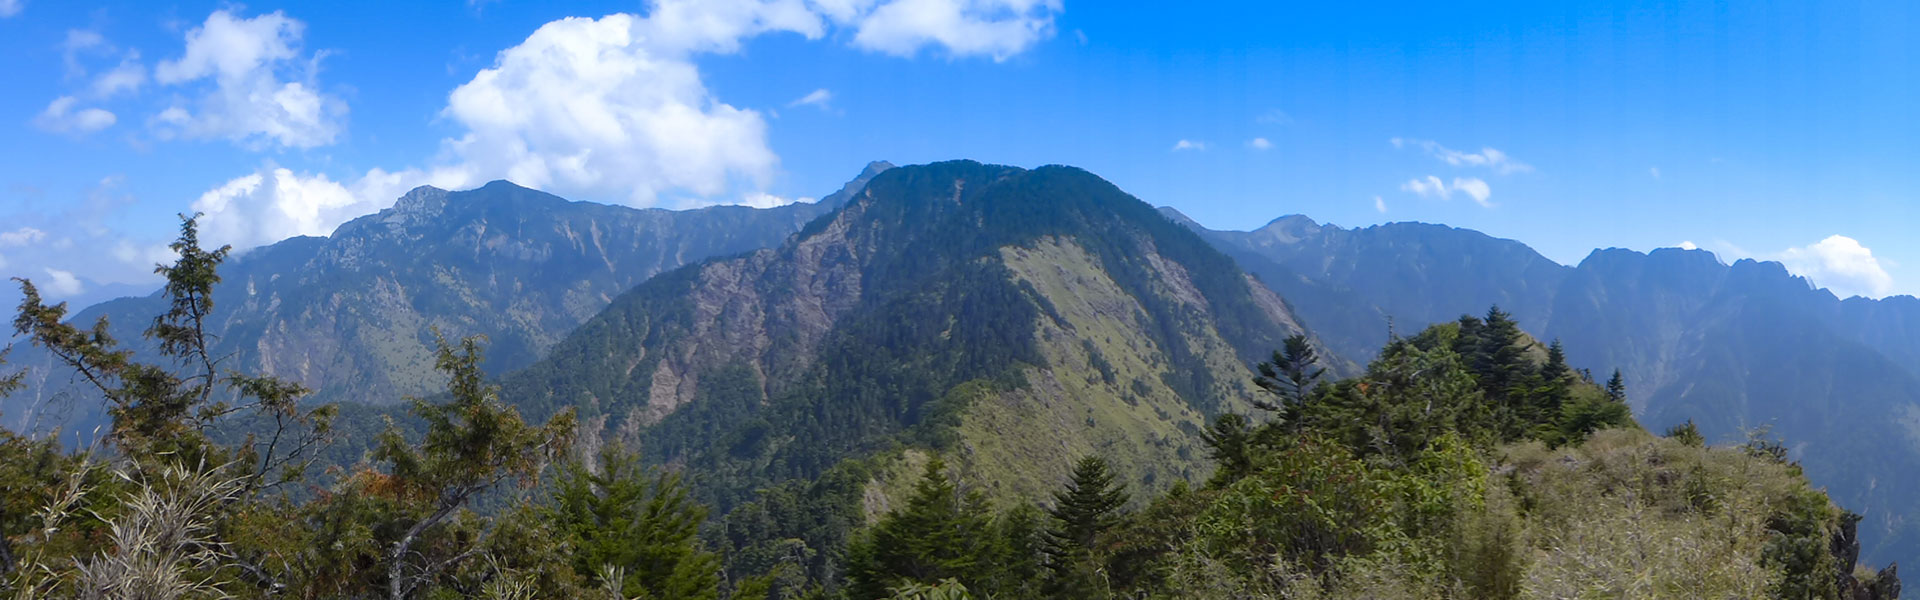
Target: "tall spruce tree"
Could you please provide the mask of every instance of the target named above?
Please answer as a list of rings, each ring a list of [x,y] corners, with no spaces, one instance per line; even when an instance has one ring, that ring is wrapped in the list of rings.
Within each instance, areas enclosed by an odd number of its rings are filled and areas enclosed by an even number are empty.
[[[1048,535],[1049,576],[1044,590],[1049,598],[1070,599],[1097,598],[1109,595],[1094,552],[1098,538],[1115,523],[1119,511],[1129,499],[1124,484],[1118,482],[1104,458],[1088,455],[1077,462],[1071,481],[1065,490],[1054,494],[1055,505],[1049,512],[1055,522]]]
[[[1274,352],[1270,360],[1257,365],[1258,375],[1253,379],[1256,385],[1274,396],[1277,401],[1254,400],[1254,405],[1259,408],[1279,413],[1284,421],[1291,427],[1296,428],[1303,415],[1303,408],[1309,394],[1325,372],[1325,368],[1319,367],[1317,354],[1306,336],[1296,334],[1285,339],[1282,350]]]
[[[974,586],[986,578],[996,544],[992,543],[991,519],[983,496],[976,492],[965,492],[946,475],[944,461],[936,458],[929,461],[906,506],[887,515],[864,537],[855,541],[849,551],[848,575],[853,598],[888,598],[890,589],[912,583],[929,584],[951,578]]]
[[[1605,387],[1607,397],[1616,402],[1625,403],[1627,400],[1627,393],[1622,374],[1620,370],[1616,368]]]
[[[600,577],[611,568],[620,574],[618,588],[622,597],[709,599],[718,597],[720,558],[716,554],[702,550],[698,534],[708,511],[690,500],[678,474],[662,471],[649,477],[636,455],[614,446],[599,452],[597,471],[577,460],[566,465],[557,480],[546,517],[571,538],[574,571],[584,578]]]
[[[1249,450],[1252,434],[1249,420],[1241,415],[1229,413],[1216,417],[1202,436],[1203,442],[1209,447],[1210,457],[1217,465],[1213,480],[1217,483],[1228,483],[1239,479],[1251,473],[1252,466]]]

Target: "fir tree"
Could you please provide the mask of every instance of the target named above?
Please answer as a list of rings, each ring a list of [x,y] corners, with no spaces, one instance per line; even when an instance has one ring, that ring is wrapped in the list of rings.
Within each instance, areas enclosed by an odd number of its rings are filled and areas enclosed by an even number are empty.
[[[1249,449],[1251,434],[1249,420],[1244,416],[1228,413],[1215,418],[1208,430],[1202,433],[1202,440],[1209,447],[1210,457],[1217,465],[1213,480],[1217,483],[1231,482],[1245,476],[1251,472],[1251,460]]]
[[[1612,376],[1607,383],[1605,387],[1607,397],[1611,400],[1616,402],[1623,403],[1627,402],[1627,393],[1622,374],[1619,369],[1615,369]]]
[[[1261,409],[1280,413],[1285,421],[1296,422],[1301,419],[1304,403],[1325,370],[1317,365],[1318,357],[1307,337],[1303,335],[1292,335],[1285,339],[1282,350],[1274,352],[1270,360],[1257,365],[1258,374],[1254,380],[1255,384],[1277,398],[1278,402],[1255,400],[1254,405]]]
[[[890,596],[889,589],[908,583],[930,583],[951,578],[964,582],[978,582],[992,561],[990,518],[983,498],[978,492],[964,492],[946,475],[944,461],[935,458],[930,461],[906,506],[887,515],[863,539],[857,540],[849,551],[848,575],[855,598],[881,598]]]
[[[716,599],[719,585],[719,556],[700,549],[699,530],[707,515],[706,509],[692,502],[678,475],[663,471],[649,478],[635,455],[611,446],[600,453],[597,472],[578,462],[569,463],[556,481],[553,501],[545,516],[572,539],[574,569],[581,577],[598,577],[610,567],[622,574],[617,583],[624,597]]]
[[[1124,485],[1116,481],[1106,461],[1098,456],[1088,456],[1077,462],[1072,479],[1065,490],[1054,494],[1055,507],[1049,511],[1055,524],[1048,534],[1049,576],[1045,590],[1048,597],[1067,599],[1095,598],[1105,596],[1105,588],[1094,553],[1097,538],[1114,525],[1119,510],[1129,500]]]

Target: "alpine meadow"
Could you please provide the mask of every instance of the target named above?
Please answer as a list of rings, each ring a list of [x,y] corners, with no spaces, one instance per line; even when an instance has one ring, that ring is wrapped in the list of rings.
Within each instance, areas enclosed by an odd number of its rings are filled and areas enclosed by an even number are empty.
[[[0,98],[0,252],[14,327],[0,356],[0,596],[24,599],[746,600],[1899,599],[1901,564],[1920,554],[1920,275],[1914,276],[1920,88],[1910,76],[1920,13],[1894,3],[1303,4],[1234,2],[1188,6],[1041,0],[690,0],[230,5],[0,0],[0,55],[14,84]]]

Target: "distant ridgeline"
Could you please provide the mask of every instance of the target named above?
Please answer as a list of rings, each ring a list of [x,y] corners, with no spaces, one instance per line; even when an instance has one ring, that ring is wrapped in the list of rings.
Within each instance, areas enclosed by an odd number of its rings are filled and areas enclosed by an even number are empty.
[[[1741,260],[1729,266],[1701,250],[1661,249],[1648,254],[1619,249],[1597,250],[1573,268],[1556,264],[1521,243],[1440,225],[1400,223],[1353,229],[1322,225],[1300,216],[1284,217],[1252,232],[1208,231],[1168,208],[1162,211],[1190,226],[1285,298],[1305,325],[1336,355],[1366,362],[1386,340],[1390,326],[1411,331],[1497,306],[1511,313],[1523,330],[1566,343],[1568,364],[1602,374],[1620,368],[1640,420],[1659,430],[1691,420],[1711,442],[1741,442],[1756,430],[1783,439],[1813,481],[1864,515],[1866,556],[1879,561],[1920,557],[1920,456],[1920,300],[1910,297],[1840,299],[1789,273],[1778,263]]]
[[[474,190],[450,192],[428,187],[412,190],[389,209],[348,222],[328,237],[299,237],[242,252],[222,268],[222,282],[211,290],[217,311],[206,325],[215,351],[227,366],[286,378],[313,390],[310,401],[390,404],[435,390],[433,329],[453,338],[484,334],[491,344],[486,368],[497,373],[524,367],[619,294],[658,273],[715,256],[731,255],[777,245],[807,222],[832,211],[890,163],[875,162],[843,189],[818,201],[765,209],[730,206],[674,211],[573,202],[499,180]],[[106,421],[96,394],[36,348],[22,347],[9,360],[28,369],[25,387],[0,402],[0,422],[17,431],[87,433]],[[157,291],[149,296],[114,300],[77,311],[72,320],[89,325],[106,317],[109,333],[145,359],[157,358],[159,350],[140,336],[155,315],[165,312],[167,299]]]
[[[317,288],[353,294],[300,304],[299,314],[337,324],[400,297],[424,320],[389,321],[419,344],[419,373],[364,367],[426,397],[409,403],[298,404],[299,388],[352,389],[284,365],[296,352],[234,360],[224,376],[209,362],[235,340],[272,340],[230,309],[290,328],[299,323],[252,300],[269,273],[209,279],[221,256],[189,251],[165,290],[116,323],[152,349],[122,355],[29,294],[27,332],[48,354],[27,376],[74,379],[60,359],[109,376],[80,378],[108,403],[105,452],[83,454],[19,436],[0,437],[0,581],[25,596],[175,597],[1016,598],[1897,598],[1897,573],[1860,566],[1861,542],[1879,538],[1802,476],[1810,452],[1765,436],[1716,446],[1690,421],[1646,433],[1629,410],[1638,363],[1622,360],[1624,378],[1578,344],[1543,343],[1523,330],[1557,331],[1528,304],[1535,287],[1448,297],[1477,305],[1396,320],[1404,333],[1388,334],[1382,300],[1511,274],[1477,259],[1470,274],[1406,274],[1438,253],[1412,250],[1387,284],[1364,273],[1393,263],[1356,240],[1328,243],[1313,275],[1260,252],[1307,243],[1304,232],[1264,247],[1185,227],[1094,175],[1068,166],[1025,169],[963,161],[869,170],[810,221],[761,249],[642,261],[660,274],[603,299],[554,341],[505,343],[538,359],[485,359],[482,342],[435,338],[428,315],[511,323],[523,303],[568,305],[558,269],[612,254],[551,258],[614,235],[604,224],[515,215],[508,199],[480,226],[452,225],[451,247],[395,232],[388,250],[425,256],[374,262],[347,227],[326,242],[338,258]],[[478,280],[498,302],[430,303],[421,298],[467,298]],[[527,245],[504,221],[568,244]],[[737,213],[753,223],[793,223],[792,213]],[[294,247],[289,241],[233,262],[232,270]],[[523,269],[482,270],[511,256],[534,257]],[[476,200],[517,187],[439,194]],[[627,270],[610,263],[576,268],[596,276]],[[1458,240],[1411,247],[1473,250]],[[216,322],[225,339],[197,333]]]

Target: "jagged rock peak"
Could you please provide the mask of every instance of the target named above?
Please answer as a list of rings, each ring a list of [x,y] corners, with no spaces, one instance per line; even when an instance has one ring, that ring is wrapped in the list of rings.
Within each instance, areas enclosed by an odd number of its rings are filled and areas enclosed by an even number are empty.
[[[422,185],[411,190],[397,200],[393,208],[397,211],[405,213],[426,213],[435,212],[445,207],[449,191],[428,185]]]

